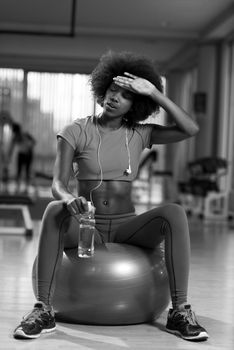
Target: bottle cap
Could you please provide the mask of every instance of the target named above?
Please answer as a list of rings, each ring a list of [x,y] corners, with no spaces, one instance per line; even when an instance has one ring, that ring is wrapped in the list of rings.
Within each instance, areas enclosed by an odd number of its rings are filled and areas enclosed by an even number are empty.
[[[91,201],[89,201],[87,202],[88,206],[88,212],[91,213],[95,213],[95,208],[92,204]]]

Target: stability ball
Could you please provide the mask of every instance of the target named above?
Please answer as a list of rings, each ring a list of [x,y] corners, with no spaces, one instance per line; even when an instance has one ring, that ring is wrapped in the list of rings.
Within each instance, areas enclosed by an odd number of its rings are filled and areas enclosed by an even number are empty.
[[[148,322],[156,319],[165,309],[169,302],[169,285],[162,248],[159,245],[155,251],[143,249],[135,246],[125,244],[113,243],[107,243],[103,245],[96,246],[94,256],[90,258],[79,258],[77,255],[77,249],[69,249],[64,252],[61,266],[58,271],[56,277],[56,286],[53,300],[53,304],[56,314],[56,319],[65,322],[85,324],[115,325],[134,324]],[[33,268],[33,283],[34,295],[36,288],[36,259]]]

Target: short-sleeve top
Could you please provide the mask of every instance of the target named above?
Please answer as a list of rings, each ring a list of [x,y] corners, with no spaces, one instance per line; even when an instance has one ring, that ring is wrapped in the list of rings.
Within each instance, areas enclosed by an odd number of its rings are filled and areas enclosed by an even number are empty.
[[[75,177],[79,180],[100,180],[102,175],[102,180],[113,180],[132,181],[136,178],[141,154],[144,149],[151,147],[150,141],[153,124],[142,124],[138,123],[131,127],[124,124],[118,129],[112,131],[105,129],[98,125],[96,116],[90,116],[85,118],[75,120],[60,131],[57,136],[66,140],[74,150],[73,167]],[[129,165],[129,160],[131,167],[131,174],[126,174],[126,170]]]

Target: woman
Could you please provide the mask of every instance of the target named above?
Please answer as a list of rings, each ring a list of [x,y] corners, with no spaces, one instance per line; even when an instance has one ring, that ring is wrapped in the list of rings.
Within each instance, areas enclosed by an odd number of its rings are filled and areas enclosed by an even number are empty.
[[[17,187],[17,191],[20,191],[20,188],[22,176],[22,171],[25,170],[25,192],[27,192],[30,184],[31,176],[31,169],[33,161],[34,155],[34,149],[36,142],[34,138],[27,132],[23,132],[20,125],[17,123],[13,123],[12,126],[13,136],[12,141],[9,152],[9,161],[10,161],[13,151],[16,146],[18,147],[17,162],[17,172],[16,177]]]
[[[55,286],[55,273],[61,261],[63,249],[77,246],[77,220],[75,216],[87,210],[87,201],[90,200],[96,209],[96,229],[95,244],[106,242],[118,242],[153,248],[165,238],[165,256],[170,284],[172,307],[169,311],[166,330],[188,340],[206,340],[209,334],[197,323],[194,313],[187,301],[190,246],[187,220],[183,209],[179,205],[169,204],[136,216],[131,198],[131,184],[137,174],[140,156],[144,148],[150,148],[152,144],[163,144],[180,141],[192,136],[198,132],[198,127],[189,116],[162,93],[161,80],[152,62],[146,58],[125,52],[116,54],[108,51],[102,58],[92,73],[91,80],[92,89],[103,110],[100,115],[76,120],[61,131],[58,135],[57,155],[55,163],[52,190],[55,200],[49,204],[43,216],[38,255],[37,301],[32,311],[21,323],[14,332],[15,337],[36,338],[42,333],[52,331],[56,328],[52,304],[53,293]],[[151,124],[138,124],[161,106],[174,119],[174,125],[167,127]],[[79,183],[77,197],[70,192],[68,186],[72,166]]]

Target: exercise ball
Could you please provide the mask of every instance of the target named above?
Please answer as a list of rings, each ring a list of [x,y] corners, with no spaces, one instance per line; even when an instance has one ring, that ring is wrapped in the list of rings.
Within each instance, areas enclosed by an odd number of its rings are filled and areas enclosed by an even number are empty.
[[[61,267],[57,270],[56,281],[56,286],[53,300],[53,304],[56,314],[56,319],[65,322],[85,324],[116,325],[133,324],[149,322],[158,317],[165,309],[169,302],[169,286],[167,273],[165,265],[164,256],[161,246],[158,246],[155,251],[143,249],[132,245],[114,243],[109,243],[95,247],[95,255],[90,258],[79,258],[77,255],[77,249],[69,249],[64,252]],[[33,283],[34,295],[36,288],[36,261],[35,259],[33,270]]]

